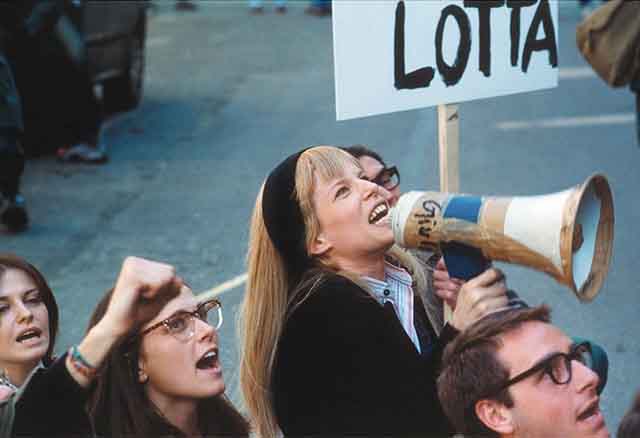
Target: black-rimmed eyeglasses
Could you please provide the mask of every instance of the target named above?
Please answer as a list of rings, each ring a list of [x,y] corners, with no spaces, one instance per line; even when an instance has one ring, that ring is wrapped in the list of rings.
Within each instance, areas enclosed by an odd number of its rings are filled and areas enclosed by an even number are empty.
[[[385,168],[374,178],[370,181],[376,184],[383,187],[387,190],[393,190],[399,185],[400,181],[400,177],[399,172],[395,166]]]
[[[179,311],[170,317],[151,326],[141,332],[136,336],[140,338],[159,327],[164,326],[168,332],[170,334],[180,341],[185,342],[192,338],[195,333],[195,317],[208,324],[217,330],[221,327],[223,320],[221,303],[215,299],[210,299],[199,304],[194,311]]]
[[[488,398],[502,391],[510,386],[527,378],[539,372],[542,372],[550,377],[555,384],[560,385],[568,384],[571,380],[572,376],[572,366],[571,362],[575,360],[588,368],[593,369],[593,361],[590,344],[587,341],[573,346],[568,353],[557,352],[542,360],[527,370],[510,379],[495,390],[489,395],[482,398]]]

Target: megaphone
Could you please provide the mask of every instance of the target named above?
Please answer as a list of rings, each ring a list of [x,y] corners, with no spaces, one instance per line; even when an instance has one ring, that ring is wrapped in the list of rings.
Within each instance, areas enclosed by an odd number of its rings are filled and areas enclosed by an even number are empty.
[[[606,177],[597,173],[579,185],[563,191],[545,195],[517,197],[486,197],[437,192],[408,192],[401,197],[391,213],[391,224],[396,244],[406,248],[415,248],[442,253],[450,276],[467,280],[479,274],[487,267],[490,259],[527,266],[546,273],[572,289],[581,301],[590,301],[598,294],[607,274],[612,252],[614,219],[612,193]]]

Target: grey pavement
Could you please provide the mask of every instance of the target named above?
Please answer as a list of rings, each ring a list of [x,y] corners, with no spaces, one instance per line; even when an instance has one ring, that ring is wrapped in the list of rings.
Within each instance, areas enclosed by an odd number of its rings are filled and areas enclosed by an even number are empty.
[[[105,130],[111,161],[102,168],[60,164],[48,157],[29,161],[23,184],[33,221],[30,231],[20,235],[0,235],[0,250],[22,254],[43,270],[56,294],[62,315],[58,352],[79,341],[98,297],[113,284],[123,258],[131,254],[171,262],[196,291],[209,288],[245,272],[248,223],[258,189],[269,170],[284,157],[306,145],[366,143],[373,147],[401,170],[403,190],[438,188],[436,110],[432,108],[341,122],[335,121],[331,20],[304,15],[305,2],[292,3],[287,15],[276,15],[269,4],[264,16],[250,16],[244,2],[200,2],[199,11],[175,13],[170,2],[161,2],[149,24],[147,68],[144,103],[138,110],[112,119]],[[532,304],[547,302],[553,307],[555,322],[569,333],[596,340],[607,349],[610,361],[609,382],[603,396],[603,411],[613,431],[640,383],[639,302],[635,258],[639,256],[638,235],[632,230],[640,218],[638,198],[640,150],[636,143],[633,123],[624,121],[634,110],[632,95],[627,89],[612,90],[590,73],[575,47],[574,29],[580,17],[573,3],[561,6],[560,33],[560,67],[566,74],[556,89],[471,102],[461,104],[461,190],[468,193],[502,195],[533,195],[559,191],[579,183],[596,170],[607,174],[614,191],[616,215],[613,261],[604,288],[592,304],[580,304],[570,291],[545,275],[523,268],[503,265],[510,285]],[[237,346],[234,319],[243,291],[241,286],[222,295],[227,321],[221,330],[223,364],[233,399],[237,401]],[[514,130],[499,129],[502,122],[597,116],[622,113],[622,122],[548,128],[536,126]]]

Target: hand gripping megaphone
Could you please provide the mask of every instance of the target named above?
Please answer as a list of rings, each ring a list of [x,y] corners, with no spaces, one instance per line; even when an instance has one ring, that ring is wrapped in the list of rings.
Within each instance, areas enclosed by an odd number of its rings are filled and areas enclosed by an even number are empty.
[[[395,242],[402,247],[442,252],[450,276],[467,280],[487,269],[490,259],[527,266],[546,273],[572,289],[581,301],[591,301],[598,293],[606,276],[612,252],[614,217],[612,194],[606,176],[596,173],[579,185],[564,191],[540,196],[512,197],[484,197],[451,193],[431,192],[410,192],[403,195],[391,212],[391,221]]]

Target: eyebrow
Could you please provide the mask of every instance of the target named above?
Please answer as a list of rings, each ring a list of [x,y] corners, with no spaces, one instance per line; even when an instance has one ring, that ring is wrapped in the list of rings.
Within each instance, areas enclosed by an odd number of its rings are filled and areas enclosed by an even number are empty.
[[[167,317],[162,319],[161,321],[164,321],[172,318],[180,314],[188,314],[194,312],[199,306],[199,304],[196,304],[191,311],[185,308],[175,310],[172,314]]]
[[[571,351],[573,344],[569,344],[567,351],[558,350],[550,352],[545,355],[541,358],[531,364],[527,369],[535,367],[546,361],[553,356],[557,355],[558,354],[569,354]]]
[[[375,176],[369,181],[373,181],[379,178],[387,169],[383,167],[380,171],[375,174]]]
[[[346,178],[344,176],[339,178],[332,183],[329,188],[331,192],[336,186],[337,186],[346,182]]]
[[[531,364],[528,368],[532,368],[538,366],[552,357],[563,352],[558,351],[555,351],[548,353],[541,358]]]
[[[26,291],[21,294],[21,297],[23,297],[35,291],[37,292],[39,291],[37,287],[35,288],[33,288]],[[5,296],[1,296],[0,298],[0,302],[7,302],[9,301],[9,297]]]

